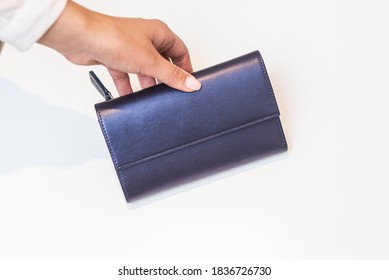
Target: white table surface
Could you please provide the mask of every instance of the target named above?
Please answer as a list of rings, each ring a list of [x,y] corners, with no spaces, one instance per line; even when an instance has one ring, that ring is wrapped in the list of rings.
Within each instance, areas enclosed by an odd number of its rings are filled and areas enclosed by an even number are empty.
[[[93,104],[102,100],[89,82],[88,70],[94,69],[110,89],[115,89],[104,67],[84,67],[72,65],[53,51],[37,45],[23,54],[9,46],[5,47],[0,58],[0,258],[7,259],[31,258],[74,259],[317,259],[381,259],[389,257],[389,33],[389,0],[358,1],[144,1],[78,1],[90,8],[114,15],[163,19],[185,41],[191,52],[194,68],[198,70],[257,49],[262,53],[276,94],[290,151],[286,154],[251,164],[213,178],[197,186],[185,186],[133,209],[128,208],[117,180],[95,116]]]

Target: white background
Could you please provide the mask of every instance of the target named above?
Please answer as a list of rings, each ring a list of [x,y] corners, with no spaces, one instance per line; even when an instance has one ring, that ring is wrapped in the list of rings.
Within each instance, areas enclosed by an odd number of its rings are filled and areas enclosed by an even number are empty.
[[[276,94],[290,151],[286,154],[243,167],[196,187],[183,187],[178,194],[171,194],[133,209],[128,209],[115,175],[92,105],[102,100],[89,82],[87,71],[93,68],[110,89],[115,89],[104,67],[82,67],[72,65],[55,52],[37,45],[23,55],[7,45],[4,49],[0,61],[0,258],[109,259],[380,259],[389,258],[389,164],[389,78],[389,40],[389,2],[385,0],[359,1],[153,1],[78,1],[92,9],[113,15],[162,19],[185,41],[191,52],[194,68],[198,70],[257,49],[262,53]]]

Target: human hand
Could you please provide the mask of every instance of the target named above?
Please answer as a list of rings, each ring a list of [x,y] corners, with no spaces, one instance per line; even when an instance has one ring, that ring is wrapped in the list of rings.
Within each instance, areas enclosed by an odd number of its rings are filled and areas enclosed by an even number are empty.
[[[137,74],[141,87],[145,88],[157,84],[155,79],[179,90],[190,92],[200,89],[201,83],[187,72],[193,72],[187,48],[180,38],[171,31],[166,24],[158,20],[148,20],[137,18],[121,18],[108,16],[91,11],[73,2],[69,1],[64,11],[60,17],[38,42],[51,48],[61,53],[70,61],[79,65],[92,65],[101,64],[107,67],[119,94],[122,95],[133,92],[128,73]]]

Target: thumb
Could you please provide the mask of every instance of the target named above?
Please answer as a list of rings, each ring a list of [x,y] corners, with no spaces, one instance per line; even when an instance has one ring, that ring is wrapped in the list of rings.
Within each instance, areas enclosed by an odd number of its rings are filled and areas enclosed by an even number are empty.
[[[178,66],[171,63],[165,59],[161,57],[156,64],[152,76],[156,78],[160,81],[175,89],[187,92],[191,92],[199,90],[201,87],[201,83],[193,76]]]

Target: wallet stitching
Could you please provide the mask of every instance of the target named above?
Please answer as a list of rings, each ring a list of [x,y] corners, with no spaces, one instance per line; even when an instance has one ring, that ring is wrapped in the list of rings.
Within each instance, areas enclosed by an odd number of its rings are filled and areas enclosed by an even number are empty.
[[[100,111],[97,111],[98,118],[103,132],[103,134],[106,140],[109,152],[111,155],[115,168],[117,171],[118,177],[121,184],[123,188],[122,188],[124,192],[126,199],[129,197],[127,191],[127,186],[124,179],[123,180],[122,175],[119,169],[117,161],[115,155],[113,151],[112,146],[105,127],[103,119],[102,119]]]
[[[280,115],[274,114],[248,123],[235,127],[225,130],[220,132],[194,141],[181,145],[175,147],[155,154],[146,157],[129,163],[118,166],[118,170],[126,169],[131,167],[153,159],[162,156],[193,146],[216,138],[222,136],[229,134],[248,127],[252,126],[277,117]]]
[[[260,66],[261,64],[262,71],[264,74],[266,82],[267,82],[268,88],[272,97],[273,103],[276,111],[280,114],[279,111],[276,100],[275,95],[273,89],[271,85],[270,79],[268,75],[267,71],[261,56],[259,52],[257,52],[257,57],[259,61]],[[284,132],[283,131],[280,119],[278,120],[280,134],[284,145],[287,147],[287,144]]]
[[[102,128],[103,134],[107,141],[109,151],[111,154],[113,158],[114,165],[117,166],[117,161],[112,149],[111,143],[106,130],[100,111],[97,112],[99,118],[99,122],[100,122]]]
[[[272,87],[271,84],[269,77],[267,73],[267,71],[264,65],[264,63],[261,56],[259,52],[257,52],[257,57],[259,61],[259,63],[261,67],[261,69],[265,77],[265,79],[267,83],[268,88],[273,101],[273,104],[275,109],[279,114],[279,111],[275,97],[275,95]]]

